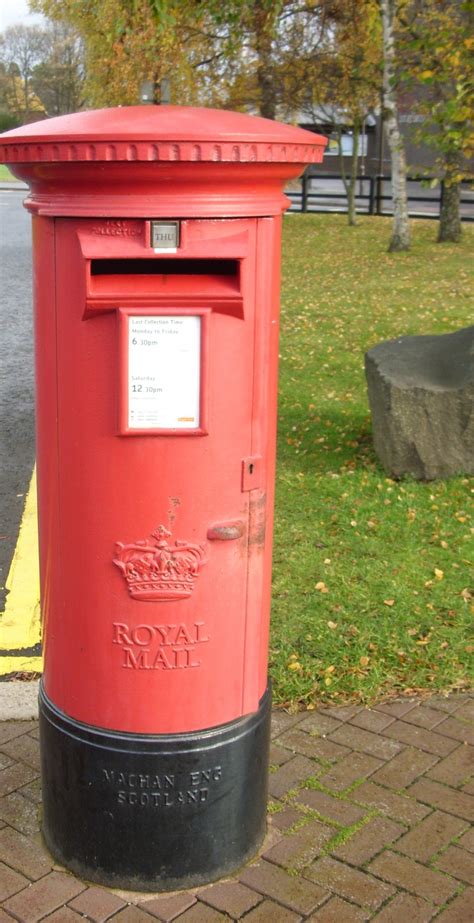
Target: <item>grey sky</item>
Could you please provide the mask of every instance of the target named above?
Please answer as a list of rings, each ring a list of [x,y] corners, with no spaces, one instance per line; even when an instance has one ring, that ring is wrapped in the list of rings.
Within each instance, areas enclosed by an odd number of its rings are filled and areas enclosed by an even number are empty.
[[[0,32],[9,26],[17,23],[28,24],[40,23],[42,19],[41,15],[29,13],[27,0],[0,0]]]

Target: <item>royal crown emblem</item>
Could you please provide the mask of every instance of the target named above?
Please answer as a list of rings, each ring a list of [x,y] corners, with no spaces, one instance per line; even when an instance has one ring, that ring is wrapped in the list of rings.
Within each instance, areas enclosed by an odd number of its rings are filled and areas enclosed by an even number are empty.
[[[115,547],[116,553],[113,562],[121,571],[127,584],[130,595],[137,600],[148,601],[167,601],[188,598],[192,593],[201,567],[206,563],[205,546],[177,540],[171,545],[167,540],[172,534],[161,524],[151,535],[151,540],[140,540],[132,544],[117,542]]]

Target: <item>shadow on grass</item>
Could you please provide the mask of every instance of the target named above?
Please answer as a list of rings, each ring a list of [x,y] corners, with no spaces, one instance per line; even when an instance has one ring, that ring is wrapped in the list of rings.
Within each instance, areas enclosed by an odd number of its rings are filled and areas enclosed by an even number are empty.
[[[320,474],[350,470],[368,469],[376,472],[381,476],[386,476],[384,470],[379,463],[373,447],[372,429],[370,416],[364,413],[355,411],[351,414],[339,412],[333,408],[322,411],[317,418],[297,408],[283,408],[279,414],[278,435],[278,459],[280,467],[288,472],[307,473],[315,472]]]

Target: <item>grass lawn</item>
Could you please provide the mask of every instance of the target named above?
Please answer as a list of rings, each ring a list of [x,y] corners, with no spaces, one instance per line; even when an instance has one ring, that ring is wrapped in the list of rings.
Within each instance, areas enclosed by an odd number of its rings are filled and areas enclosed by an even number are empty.
[[[376,343],[402,335],[450,332],[472,323],[474,308],[472,253],[474,227],[465,225],[461,245],[436,244],[437,222],[412,221],[413,245],[409,253],[387,254],[391,219],[361,217],[359,227],[350,230],[343,215],[288,215],[284,222],[278,471],[273,586],[271,666],[275,702],[291,707],[314,707],[319,702],[370,701],[401,692],[461,688],[473,679],[473,599],[469,591],[473,482],[465,477],[422,483],[407,479],[394,483],[379,466],[373,450],[364,371],[364,352]]]
[[[17,181],[13,174],[9,170],[6,165],[0,164],[0,181],[4,180],[5,181]]]

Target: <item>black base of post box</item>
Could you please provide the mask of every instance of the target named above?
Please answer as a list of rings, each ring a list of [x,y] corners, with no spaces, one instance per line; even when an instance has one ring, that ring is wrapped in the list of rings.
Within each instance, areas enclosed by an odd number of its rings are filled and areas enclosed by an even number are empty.
[[[271,699],[268,688],[255,714],[203,731],[176,735],[138,735],[105,730],[77,722],[58,710],[40,689],[40,721],[43,797],[43,833],[47,846],[58,861],[79,876],[104,885],[134,890],[170,891],[213,881],[236,870],[256,854],[265,834]]]

